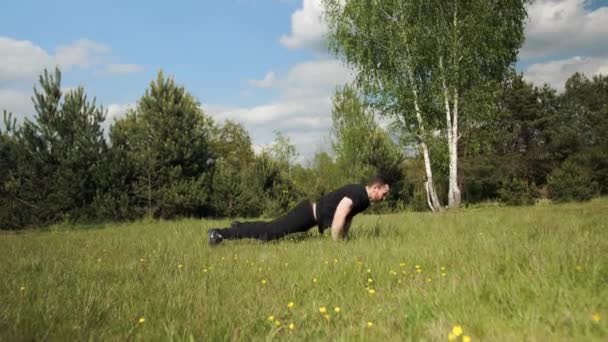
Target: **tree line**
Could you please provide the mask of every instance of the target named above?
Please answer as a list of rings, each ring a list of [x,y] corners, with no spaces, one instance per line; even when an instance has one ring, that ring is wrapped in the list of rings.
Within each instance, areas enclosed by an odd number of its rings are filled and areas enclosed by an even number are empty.
[[[331,140],[332,150],[318,152],[304,163],[296,163],[298,153],[288,138],[278,132],[274,144],[254,154],[250,136],[242,124],[228,120],[219,124],[205,113],[195,97],[160,71],[133,109],[110,126],[109,134],[104,134],[105,109],[89,99],[83,87],[61,93],[61,72],[57,68],[52,74],[44,70],[32,98],[36,114],[34,119],[19,123],[4,111],[4,129],[0,131],[0,224],[3,229],[18,229],[31,226],[38,227],[57,222],[90,222],[131,220],[146,217],[169,219],[180,217],[251,217],[280,215],[304,197],[313,199],[345,183],[362,181],[372,174],[381,173],[393,181],[393,190],[387,202],[373,209],[378,212],[408,210],[428,210],[424,157],[398,126],[382,127],[363,94],[353,84],[337,88],[333,98]],[[608,192],[608,78],[600,75],[590,79],[577,72],[566,82],[564,92],[558,93],[548,86],[538,87],[524,80],[522,75],[511,71],[496,91],[498,100],[494,114],[468,128],[459,141],[460,172],[458,181],[465,205],[486,201],[499,201],[510,204],[529,204],[540,198],[549,198],[556,201],[585,200]],[[428,146],[432,154],[439,200],[446,201],[449,175],[449,151],[438,134]]]

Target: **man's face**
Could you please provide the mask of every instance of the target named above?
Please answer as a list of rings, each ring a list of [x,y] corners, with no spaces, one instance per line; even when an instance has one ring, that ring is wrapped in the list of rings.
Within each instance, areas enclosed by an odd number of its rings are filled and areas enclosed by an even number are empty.
[[[387,184],[374,184],[372,187],[372,196],[371,200],[374,202],[378,202],[384,200],[387,196],[390,190],[389,185]]]

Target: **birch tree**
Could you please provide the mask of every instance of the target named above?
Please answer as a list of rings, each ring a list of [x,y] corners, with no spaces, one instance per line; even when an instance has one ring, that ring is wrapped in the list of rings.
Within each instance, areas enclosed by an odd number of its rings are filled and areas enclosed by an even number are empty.
[[[439,211],[442,207],[435,189],[429,146],[429,139],[432,134],[440,133],[445,137],[449,152],[449,180],[448,203],[450,207],[459,207],[461,199],[458,183],[458,154],[459,124],[463,121],[461,115],[474,117],[477,113],[467,112],[467,99],[479,92],[483,92],[489,83],[502,79],[506,71],[516,60],[518,50],[523,41],[523,26],[526,15],[525,0],[506,0],[498,1],[476,0],[385,0],[381,1],[363,0],[324,0],[326,21],[329,28],[328,38],[331,50],[343,59],[357,71],[357,83],[376,106],[384,113],[392,116],[403,130],[414,134],[424,159],[428,204],[432,211]]]

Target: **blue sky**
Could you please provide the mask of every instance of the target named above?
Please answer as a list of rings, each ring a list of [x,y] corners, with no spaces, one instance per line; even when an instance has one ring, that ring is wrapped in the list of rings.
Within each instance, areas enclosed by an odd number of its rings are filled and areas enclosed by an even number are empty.
[[[250,133],[257,148],[273,141],[274,130],[280,130],[292,140],[304,158],[319,150],[327,149],[327,136],[330,123],[331,97],[334,87],[352,79],[352,72],[323,49],[324,26],[318,18],[321,11],[320,0],[221,0],[163,2],[153,1],[114,1],[90,2],[57,0],[53,2],[23,0],[6,2],[0,14],[0,108],[14,112],[18,118],[32,117],[31,90],[43,68],[59,64],[63,72],[63,86],[67,89],[80,85],[108,109],[109,122],[121,116],[142,94],[159,69],[173,76],[201,101],[206,112],[218,121],[233,119],[243,123]],[[529,9],[530,19],[526,27],[526,43],[521,51],[518,68],[529,80],[539,84],[546,82],[559,89],[566,78],[578,70],[590,75],[608,72],[608,1],[564,0],[538,0]]]

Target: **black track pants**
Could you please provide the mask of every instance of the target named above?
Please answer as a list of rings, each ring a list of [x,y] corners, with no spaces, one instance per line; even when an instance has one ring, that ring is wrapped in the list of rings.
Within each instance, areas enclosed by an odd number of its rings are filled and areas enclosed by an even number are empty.
[[[226,239],[232,239],[253,238],[265,241],[279,239],[289,234],[299,232],[304,232],[315,226],[317,223],[314,217],[312,205],[311,201],[303,201],[285,215],[269,222],[264,221],[244,222],[233,225],[231,228],[219,229],[219,233]]]

